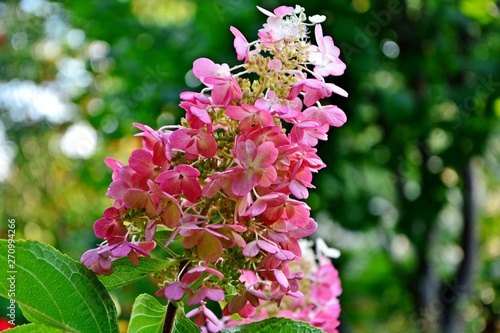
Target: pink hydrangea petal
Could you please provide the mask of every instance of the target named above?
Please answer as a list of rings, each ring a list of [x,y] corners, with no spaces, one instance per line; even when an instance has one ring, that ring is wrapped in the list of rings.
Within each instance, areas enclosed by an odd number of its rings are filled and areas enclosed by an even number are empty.
[[[202,189],[200,185],[196,179],[185,179],[182,186],[182,190],[186,197],[189,201],[195,203],[202,195]]]
[[[120,244],[113,249],[111,251],[112,256],[118,258],[128,255],[131,251],[132,250],[128,243],[124,242],[125,243]]]
[[[258,245],[257,246],[257,241],[253,241],[249,243],[248,243],[244,249],[243,248],[242,254],[247,257],[255,257],[260,251],[260,249]]]
[[[193,115],[194,115],[204,123],[206,124],[210,124],[211,123],[211,119],[206,109],[193,106],[190,110]]]
[[[111,183],[106,194],[106,196],[110,198],[120,202],[123,201],[123,198],[126,192],[129,187],[125,182],[120,180],[116,180]]]
[[[257,240],[257,244],[259,248],[269,253],[277,253],[279,249],[278,249],[277,245],[271,242],[264,240]]]
[[[116,159],[107,157],[104,161],[107,166],[113,170],[116,171],[122,168],[123,166],[123,164],[117,160]]]
[[[282,261],[291,260],[292,260],[295,258],[295,254],[293,252],[285,250],[282,250],[275,254],[275,258]]]
[[[269,300],[269,297],[263,292],[259,290],[256,290],[252,288],[251,288],[246,291],[249,293],[250,293],[258,298],[262,300]]]
[[[237,55],[237,59],[241,61],[241,60],[245,59],[245,63],[247,61],[248,57],[249,50],[249,46],[248,42],[242,33],[236,28],[232,26],[231,25],[230,30],[233,34],[235,37],[233,45],[234,45]]]
[[[322,27],[320,24],[316,24],[315,27],[315,37],[319,48],[322,53],[326,53],[326,49],[323,40],[323,34]]]
[[[192,294],[187,298],[186,303],[188,305],[193,305],[198,304],[207,297],[208,289],[207,287],[201,287]]]
[[[207,58],[200,58],[196,60],[195,60],[193,64],[193,74],[202,81],[207,77],[216,76],[217,71],[217,67],[215,63],[211,60]]]
[[[197,308],[196,308],[188,312],[186,315],[187,318],[192,318],[198,316],[201,312],[202,314],[202,309],[203,308],[199,307]]]
[[[311,218],[309,218],[309,223],[305,226],[297,229],[290,232],[290,237],[292,237],[296,239],[307,237],[311,235],[317,230],[318,224]]]
[[[274,270],[273,274],[274,274],[275,277],[277,282],[285,289],[289,287],[289,283],[288,280],[282,270]]]
[[[276,169],[272,166],[259,170],[257,174],[258,179],[257,182],[260,186],[265,187],[269,187],[275,181],[277,177],[277,173]]]
[[[207,288],[207,291],[206,298],[211,300],[214,301],[220,301],[224,300],[225,296],[224,295],[224,291],[221,289],[217,287],[215,288]]]
[[[132,153],[129,159],[129,164],[132,169],[137,172],[143,174],[151,174],[155,167],[153,163],[153,157],[151,153],[142,149],[135,149]]]
[[[263,13],[264,14],[270,17],[274,17],[275,15],[275,14],[261,7],[257,6],[257,9]]]
[[[112,234],[116,229],[117,225],[114,220],[110,220],[105,218],[101,218],[97,220],[96,220],[93,227],[94,232],[97,237],[102,238],[106,238],[112,235]]]
[[[202,311],[206,317],[211,323],[217,327],[220,327],[221,325],[216,315],[208,308],[204,306]]]
[[[172,148],[181,149],[185,149],[190,145],[192,144],[192,139],[190,135],[189,134],[189,130],[184,128],[180,128],[173,132],[172,133],[169,137],[169,141],[172,147]]]
[[[327,85],[331,90],[333,92],[339,95],[344,97],[348,97],[348,93],[345,90],[338,86],[332,83],[327,83]]]
[[[277,16],[283,17],[293,12],[294,11],[294,7],[288,6],[279,6],[274,10],[274,14]]]
[[[309,194],[307,187],[301,182],[295,180],[291,182],[290,181],[289,188],[290,190],[295,197],[299,199],[307,199]],[[313,187],[312,184],[311,187]]]
[[[233,181],[232,186],[232,190],[235,195],[241,196],[245,195],[251,191],[255,184],[254,174],[252,170],[241,170],[243,171],[238,173]]]
[[[286,211],[289,221],[293,224],[298,227],[303,227],[309,224],[309,215],[310,217],[309,207],[303,202],[293,200],[292,202],[286,205]]]
[[[258,146],[253,161],[255,167],[264,168],[271,166],[276,160],[278,156],[278,150],[272,142],[265,142]]]
[[[204,132],[200,132],[199,137],[197,141],[197,145],[198,151],[201,155],[207,158],[211,158],[212,157],[216,154],[218,147],[217,148],[217,143],[215,139],[212,135],[209,134]]]
[[[257,148],[255,144],[252,140],[247,140],[242,142],[238,142],[236,146],[235,156],[243,163],[247,165],[253,162],[257,155]]]

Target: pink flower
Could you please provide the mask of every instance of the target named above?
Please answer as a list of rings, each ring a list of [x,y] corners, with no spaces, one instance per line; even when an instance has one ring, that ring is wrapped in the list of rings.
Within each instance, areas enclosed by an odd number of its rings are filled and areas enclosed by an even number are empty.
[[[242,294],[235,295],[226,306],[223,310],[223,313],[226,317],[237,312],[241,317],[246,318],[253,316],[256,312],[256,308],[260,305],[260,300],[269,300],[265,293],[258,289],[260,283],[259,279],[254,271],[246,270],[242,270],[239,280],[245,284],[246,291]]]
[[[112,273],[112,267],[111,254],[109,250],[109,246],[105,246],[105,247],[93,249],[87,251],[83,254],[81,258],[81,262],[86,266],[90,268],[94,273],[99,274],[108,275]]]
[[[222,78],[230,76],[230,70],[228,64],[221,64],[223,65],[215,64],[212,60],[205,58],[200,58],[195,60],[193,64],[193,74],[204,83],[207,85],[206,78],[213,77],[222,77]]]
[[[195,291],[190,295],[186,301],[186,304],[191,305],[199,304],[202,301],[208,299],[214,301],[220,301],[224,300],[224,291],[219,287],[215,285],[211,287],[204,285],[199,288],[199,289]]]
[[[308,120],[315,120],[322,124],[327,124],[331,126],[338,127],[342,126],[347,120],[345,113],[341,109],[336,106],[332,105],[325,105],[327,106],[314,107],[310,107],[303,111],[304,118]]]
[[[156,131],[149,127],[149,126],[137,123],[133,123],[134,126],[142,130],[142,133],[135,134],[135,136],[143,136],[143,144],[144,148],[152,153],[152,161],[156,166],[164,168],[168,168],[168,162],[171,161],[171,155],[170,148],[168,142],[168,137],[171,133],[170,131],[164,132],[160,131]]]
[[[211,96],[214,103],[221,106],[226,106],[233,101],[238,101],[242,99],[243,95],[241,89],[238,84],[234,77],[230,76],[231,77],[209,77],[205,79],[205,83],[213,86],[212,92]]]
[[[171,195],[161,190],[157,184],[150,180],[149,179],[148,184],[149,188],[157,206],[157,211],[160,218],[160,223],[161,223],[170,228],[174,228],[180,225],[180,221],[183,215],[182,210],[178,201]]]
[[[230,30],[233,34],[235,37],[234,42],[234,46],[237,53],[237,59],[241,61],[242,59],[246,60],[243,62],[247,63],[248,62],[249,50],[249,44],[248,42],[242,33],[236,28],[232,26],[231,25]]]
[[[252,218],[260,215],[269,207],[274,207],[282,205],[286,201],[286,197],[283,193],[275,192],[271,192],[270,194],[259,196],[251,205],[241,216],[248,216]]]
[[[319,80],[315,79],[303,79],[293,85],[287,98],[287,99],[292,100],[298,96],[301,91],[305,92],[304,100],[304,104],[309,107],[315,103],[320,99],[330,97],[333,92],[342,96],[347,97],[348,95],[346,91],[339,87],[333,84],[329,83],[325,83]]]
[[[281,61],[277,59],[274,59],[269,61],[267,66],[268,68],[279,72],[282,68],[282,64],[283,65]]]
[[[232,195],[231,184],[232,186],[231,176],[235,171],[234,169],[230,169],[226,171],[221,173],[215,173],[211,175],[206,179],[206,183],[203,188],[202,195],[207,198],[210,198],[214,196],[223,188],[227,195]]]
[[[293,12],[294,8],[287,6],[281,6],[275,9],[274,14],[258,6],[257,7],[260,11],[269,17],[267,20],[267,24],[264,24],[264,29],[259,30],[258,35],[261,40],[262,44],[269,47],[273,44],[281,41],[282,40],[298,34],[299,32],[299,25],[285,24],[283,18],[287,15]]]
[[[234,168],[235,172],[231,176],[233,180],[232,189],[233,193],[240,196],[247,194],[254,186],[258,185],[266,187],[270,186],[277,176],[276,170],[272,165],[276,160],[278,155],[278,151],[272,142],[265,142],[256,147],[255,143],[249,139],[245,141],[239,141],[236,145],[234,154],[241,166]]]
[[[256,240],[247,244],[245,248],[243,249],[242,254],[246,256],[247,257],[254,257],[262,250],[268,253],[274,254],[279,252],[279,249],[277,245],[269,241],[265,240]]]
[[[222,273],[217,270],[213,268],[208,267],[208,265],[203,265],[205,266],[198,266],[188,271],[182,276],[181,281],[185,283],[191,283],[195,281],[202,276],[203,273],[209,274],[216,277],[223,278],[224,276]]]
[[[203,301],[201,301],[201,306],[187,313],[186,315],[188,318],[192,318],[196,325],[201,327],[202,326],[207,322],[207,320],[211,322],[216,328],[222,328],[220,322],[215,314],[209,309],[204,305],[207,304]]]
[[[115,207],[111,207],[106,209],[103,214],[103,218],[96,220],[94,224],[94,232],[97,237],[102,238],[112,238],[116,235],[123,235],[127,232],[126,228],[116,222],[115,220],[120,218],[120,212]]]
[[[148,177],[155,171],[156,166],[153,162],[153,155],[149,152],[145,150],[141,149],[135,149],[132,153],[129,159],[129,164],[131,168],[135,171]]]
[[[317,230],[318,225],[316,221],[313,220],[315,219],[309,218],[309,222],[304,226],[299,228],[297,226],[296,228],[289,231],[290,238],[291,237],[298,239],[310,236]]]
[[[240,141],[246,140],[250,140],[254,142],[256,146],[257,146],[265,142],[270,142],[274,144],[278,148],[282,148],[283,146],[287,146],[291,144],[290,140],[287,137],[283,132],[283,128],[280,126],[269,126],[262,128],[256,128],[249,132],[245,133],[240,137]]]
[[[333,39],[329,36],[323,36],[321,25],[317,24],[315,27],[315,35],[318,46],[310,46],[308,56],[308,60],[315,65],[314,70],[315,73],[324,77],[331,75],[339,76],[344,73],[346,66],[339,58],[340,53],[340,49],[334,45]]]
[[[301,199],[306,199],[308,196],[308,188],[315,188],[315,186],[311,184],[312,178],[312,173],[311,169],[306,166],[302,161],[299,161],[294,164],[291,172],[289,176],[287,181],[283,182],[280,186],[286,185],[290,191],[296,198]]]
[[[298,227],[303,227],[309,224],[309,217],[310,215],[309,210],[310,208],[303,202],[291,199],[288,199],[283,205],[267,209],[261,216],[263,222],[269,225],[275,222],[279,219],[289,222]]]
[[[320,266],[315,273],[315,283],[311,285],[311,296],[319,303],[326,304],[332,300],[337,298],[342,292],[342,288],[340,283],[339,274],[337,270],[333,266],[329,260],[325,260]]]
[[[242,133],[252,128],[253,125],[260,125],[260,127],[265,127],[274,125],[274,118],[268,111],[260,109],[255,106],[246,104],[242,104],[241,106],[228,106],[226,109],[226,114],[232,119],[240,121],[238,127],[238,128]]]
[[[122,168],[124,168],[123,164],[117,160],[113,158],[108,157],[104,159],[105,164],[111,169],[113,170],[112,179],[113,181],[118,180],[120,180],[120,177],[118,173]]]
[[[194,203],[201,197],[202,193],[201,187],[196,178],[200,176],[200,172],[196,169],[189,165],[184,164],[174,167],[174,169],[165,171],[158,176],[155,180],[156,182],[160,182],[160,188],[164,191],[172,195],[180,194],[184,194],[188,200]]]
[[[155,248],[156,244],[154,241],[149,242],[141,242],[135,243],[124,240],[123,241],[110,246],[110,252],[112,256],[116,258],[120,258],[126,256],[128,256],[131,262],[138,266],[139,260],[138,255],[147,256],[145,257],[150,257],[149,252]]]
[[[312,147],[316,146],[319,140],[327,140],[327,133],[329,129],[329,125],[327,124],[322,125],[317,121],[304,118],[303,114],[300,114],[296,119],[293,127],[291,131],[289,136],[291,142],[296,143],[300,145],[308,147]]]
[[[262,109],[271,112],[271,114],[277,114],[280,118],[285,119],[295,117],[299,113],[302,108],[302,103],[299,98],[298,98],[291,102],[295,105],[292,106],[286,105],[275,95],[277,94],[273,91],[269,91],[266,98],[259,99],[255,102],[255,106],[260,109]],[[283,102],[288,102],[287,100]]]
[[[217,151],[217,143],[212,135],[198,129],[194,129],[180,128],[172,133],[169,138],[172,148],[184,150],[185,152],[186,159],[191,160],[198,158],[198,155],[202,155],[203,157],[210,158],[214,156]]]
[[[207,110],[210,106],[211,102],[210,99],[203,94],[200,93],[184,92],[179,95],[184,100],[180,104],[181,107],[186,110],[186,118],[188,121],[191,128],[196,129],[201,129],[204,125],[212,126],[212,121]]]
[[[167,247],[175,241],[182,246],[185,255],[173,255],[166,258],[171,264],[165,274],[160,274],[162,288],[156,292],[171,301],[186,299],[188,305],[201,305],[187,315],[204,331],[218,332],[223,326],[206,306],[207,299],[214,302],[228,301],[222,315],[238,314],[247,320],[267,317],[266,309],[257,309],[263,300],[279,304],[286,295],[295,298],[289,311],[281,314],[308,321],[332,333],[338,325],[339,308],[337,297],[341,290],[338,277],[322,256],[332,254],[326,250],[319,251],[320,267],[317,273],[308,270],[316,265],[295,264],[303,254],[298,240],[312,234],[318,225],[310,216],[310,208],[301,199],[307,198],[312,184],[313,173],[325,167],[313,147],[321,140],[326,140],[329,127],[344,125],[346,118],[344,112],[334,105],[322,106],[319,101],[335,94],[348,96],[344,90],[331,83],[326,83],[323,76],[342,74],[346,66],[338,59],[340,51],[329,36],[324,36],[320,25],[315,28],[317,47],[309,42],[307,17],[302,7],[280,6],[272,12],[259,8],[267,16],[267,22],[258,33],[259,39],[250,43],[238,29],[231,27],[237,58],[245,63],[231,68],[226,64],[218,64],[204,57],[193,62],[193,73],[206,87],[200,92],[182,92],[180,106],[186,111],[180,126],[171,125],[155,130],[144,124],[133,124],[141,130],[142,148],[132,151],[127,165],[109,158],[104,161],[113,171],[112,180],[106,195],[115,201],[94,224],[95,235],[106,239],[99,248],[85,253],[81,260],[97,273],[110,274],[113,260],[126,256],[137,265],[141,256],[148,256],[158,242]],[[299,280],[308,278],[309,292],[304,296],[299,290]],[[316,25],[322,18],[314,16],[308,20]],[[314,65],[314,71],[306,69],[310,65]]]
[[[186,292],[192,293],[192,291],[187,284],[177,281],[176,281],[162,288],[156,292],[156,296],[164,295],[167,299],[177,301],[181,299],[183,299],[182,298]]]

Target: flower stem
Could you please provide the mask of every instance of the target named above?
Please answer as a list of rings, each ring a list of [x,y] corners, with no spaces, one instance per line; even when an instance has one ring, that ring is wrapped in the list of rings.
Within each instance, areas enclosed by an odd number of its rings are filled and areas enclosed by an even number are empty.
[[[175,319],[175,315],[177,310],[176,306],[170,301],[167,306],[166,311],[166,313],[163,328],[162,333],[171,333],[172,331]]]

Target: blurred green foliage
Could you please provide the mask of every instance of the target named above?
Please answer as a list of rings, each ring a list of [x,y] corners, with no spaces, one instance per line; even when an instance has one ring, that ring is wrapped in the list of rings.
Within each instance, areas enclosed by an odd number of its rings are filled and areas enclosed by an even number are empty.
[[[160,0],[66,1],[26,0],[0,2],[0,182],[4,198],[0,205],[1,219],[16,218],[18,237],[44,241],[75,258],[99,241],[93,237],[92,224],[112,202],[104,196],[112,174],[102,162],[107,155],[125,162],[131,151],[139,145],[132,122],[144,123],[154,127],[177,123],[184,112],[178,107],[180,91],[200,90],[190,71],[193,60],[205,56],[218,63],[237,64],[229,26],[236,26],[250,41],[267,18],[255,9],[256,4],[270,10],[282,4],[305,6],[307,14],[325,14],[324,33],[333,37],[348,68],[344,76],[330,79],[350,93],[349,99],[331,99],[348,114],[348,124],[329,132],[329,141],[319,144],[319,154],[329,166],[315,177],[316,188],[307,201],[320,225],[320,235],[344,254],[335,262],[343,281],[341,332],[460,332],[500,332],[500,323],[500,161],[500,16],[498,3],[488,0],[326,1]],[[127,318],[137,291],[154,293],[154,289],[143,281],[118,293],[123,318]],[[5,237],[5,225],[2,221],[0,235]],[[46,96],[49,92],[57,97],[56,102]]]

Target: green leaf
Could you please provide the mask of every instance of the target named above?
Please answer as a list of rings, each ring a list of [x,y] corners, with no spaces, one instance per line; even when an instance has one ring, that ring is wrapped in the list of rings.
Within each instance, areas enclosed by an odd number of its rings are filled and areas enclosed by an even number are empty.
[[[271,318],[252,323],[235,326],[227,329],[222,330],[221,333],[324,333],[324,331],[311,325],[308,323],[301,321],[295,321],[291,319],[287,318]]]
[[[162,332],[165,320],[167,306],[162,305],[155,297],[147,294],[141,294],[136,299],[133,306],[128,332],[129,333],[158,333]],[[191,320],[186,317],[182,308],[176,308],[175,317],[171,333],[183,333],[200,332],[200,330]]]
[[[141,257],[138,265],[133,264],[128,257],[123,257],[113,262],[113,273],[110,275],[98,275],[99,279],[108,290],[116,289],[141,279],[155,272],[168,268],[172,263],[168,261],[153,258]]]
[[[133,305],[131,317],[128,330],[128,333],[137,333],[141,332],[146,333],[162,332],[166,311],[166,306],[160,304],[156,298],[148,294],[140,294],[135,300]]]
[[[17,241],[13,244],[8,244],[7,240],[1,239],[0,244],[0,258],[4,263],[15,258],[15,262],[9,261],[8,270],[4,269],[0,270],[0,296],[12,299],[12,290],[11,286],[15,286],[15,298],[25,317],[31,322],[59,328],[67,332],[113,332],[118,332],[118,328],[115,307],[107,291],[92,271],[80,263],[59,252],[49,245],[31,241]],[[11,277],[16,280],[6,280]],[[10,281],[15,281],[11,285]]]
[[[197,325],[192,321],[188,318],[186,316],[184,312],[183,308],[177,308],[176,314],[175,315],[175,319],[172,331],[172,333],[197,333],[201,332]]]
[[[164,243],[169,239],[172,233],[172,230],[157,230],[155,233],[155,241],[158,241]]]
[[[29,324],[17,326],[16,327],[9,330],[8,333],[61,333],[64,331],[63,330],[56,328],[39,324],[31,323]]]

